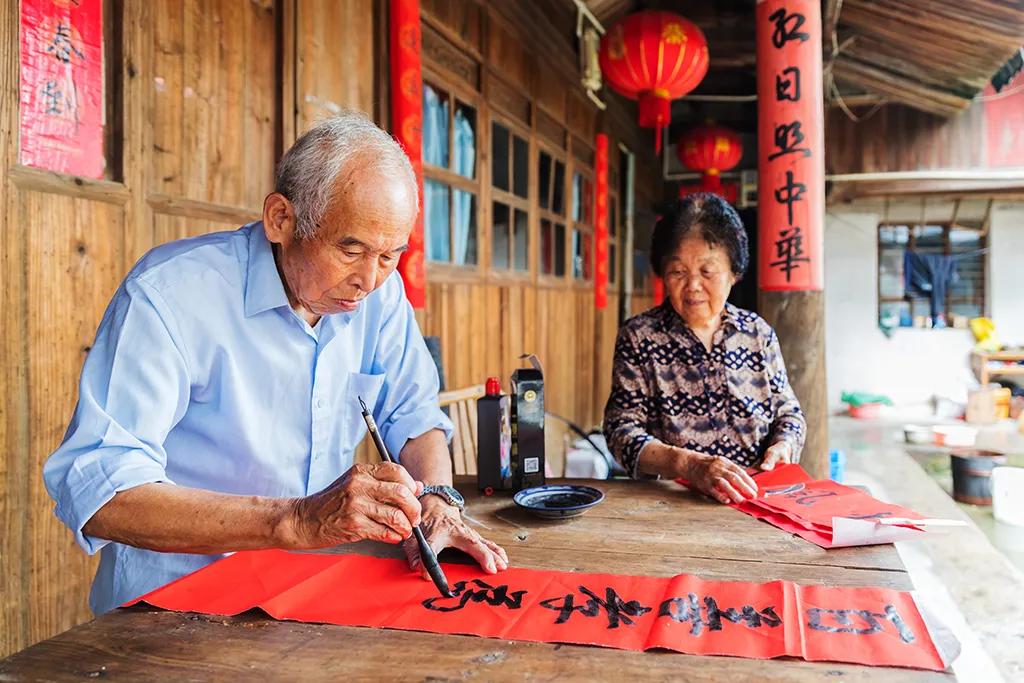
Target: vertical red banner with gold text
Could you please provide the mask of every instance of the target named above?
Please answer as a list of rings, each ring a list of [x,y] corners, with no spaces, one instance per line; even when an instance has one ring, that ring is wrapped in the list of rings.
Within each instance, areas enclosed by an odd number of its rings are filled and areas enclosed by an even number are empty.
[[[104,174],[104,85],[102,0],[21,0],[20,29],[20,162],[25,165],[83,177],[102,178]]]
[[[759,288],[770,291],[820,291],[823,287],[824,166],[821,17],[819,0],[757,0],[756,19],[759,145],[758,211],[759,215]]]
[[[595,196],[595,279],[594,283],[595,305],[598,310],[604,310],[607,304],[608,264],[608,136],[602,133],[596,136],[595,145],[596,149],[595,156],[596,189]]]
[[[417,179],[420,209],[417,220],[409,239],[409,250],[402,255],[398,268],[404,281],[406,296],[415,309],[425,308],[426,296],[426,280],[424,254],[423,180],[422,165],[422,90],[420,8],[418,0],[390,0],[390,58],[392,129],[395,136],[403,146],[412,163]]]

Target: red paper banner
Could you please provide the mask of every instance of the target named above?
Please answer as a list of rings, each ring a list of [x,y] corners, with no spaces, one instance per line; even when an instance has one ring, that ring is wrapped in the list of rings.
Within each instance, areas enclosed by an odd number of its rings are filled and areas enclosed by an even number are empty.
[[[704,580],[687,574],[666,578],[511,569],[489,576],[473,565],[444,565],[454,597],[440,598],[433,585],[410,572],[404,561],[352,555],[300,554],[268,550],[237,553],[137,599],[163,609],[230,615],[258,607],[275,619],[468,635],[517,640],[585,644],[633,650],[661,648],[692,654],[729,655],[760,659],[788,656],[814,661],[834,661],[940,670],[946,667],[910,594],[885,588],[801,586],[784,580],[761,584]]]
[[[20,162],[25,165],[83,177],[102,178],[104,173],[104,96],[102,32],[102,0],[21,0],[20,61]]]
[[[665,293],[664,290],[664,281],[659,277],[655,275],[653,278],[653,302],[655,306],[660,305],[664,300]]]
[[[759,222],[759,287],[763,290],[823,290],[824,167],[821,18],[819,0],[757,0],[756,21],[759,140],[758,218]]]
[[[595,305],[598,310],[604,310],[607,304],[608,264],[608,136],[602,133],[596,136],[595,145],[595,173],[596,177],[595,190],[595,258],[596,264],[594,280]]]
[[[422,166],[422,96],[420,8],[418,0],[390,0],[390,59],[392,126],[395,137],[401,143],[410,159],[417,178],[420,210],[408,244],[408,250],[401,256],[398,269],[403,279],[407,298],[415,309],[423,309],[426,303],[426,283],[424,253],[423,177]]]
[[[982,92],[985,98],[983,106],[985,124],[987,152],[986,156],[987,166],[997,168],[1024,168],[1024,73],[1020,73],[1008,83],[1000,93],[996,93],[991,83],[987,83]]]

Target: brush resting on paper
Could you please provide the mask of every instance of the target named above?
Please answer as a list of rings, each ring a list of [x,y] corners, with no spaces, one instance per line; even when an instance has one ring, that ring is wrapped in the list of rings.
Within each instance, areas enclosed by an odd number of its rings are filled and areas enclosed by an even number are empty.
[[[441,595],[447,597],[452,595],[445,575],[432,548],[431,548],[419,526],[415,526],[412,531],[416,538],[421,558],[424,566]],[[384,462],[398,463],[390,454],[378,431],[376,424],[363,399],[358,397],[363,417],[378,452]]]

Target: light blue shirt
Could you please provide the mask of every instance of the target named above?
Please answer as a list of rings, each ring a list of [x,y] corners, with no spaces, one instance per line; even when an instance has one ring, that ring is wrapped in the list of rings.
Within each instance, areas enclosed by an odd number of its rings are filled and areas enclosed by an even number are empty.
[[[56,503],[56,516],[73,531],[80,546],[91,554],[102,551],[89,602],[95,613],[105,612],[212,562],[223,556],[162,553],[144,550],[84,535],[81,528],[115,493],[147,483],[163,482],[227,493],[282,497],[304,496],[322,490],[352,466],[354,451],[366,432],[356,396],[370,404],[386,445],[397,459],[406,441],[437,427],[451,435],[451,424],[437,406],[438,376],[396,272],[354,312],[325,316],[312,328],[290,307],[261,222],[238,229],[170,243],[151,250],[129,273],[106,310],[81,375],[78,403],[63,442],[44,464],[45,485]]]

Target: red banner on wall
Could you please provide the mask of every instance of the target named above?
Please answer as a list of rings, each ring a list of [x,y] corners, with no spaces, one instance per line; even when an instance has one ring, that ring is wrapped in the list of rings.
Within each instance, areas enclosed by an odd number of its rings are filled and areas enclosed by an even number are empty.
[[[668,578],[510,569],[493,576],[472,565],[444,565],[454,597],[440,598],[435,587],[410,571],[404,561],[352,555],[301,554],[267,550],[237,553],[140,598],[144,602],[165,609],[231,615],[257,607],[276,619],[478,636],[516,640],[586,644],[633,650],[661,648],[692,654],[736,656],[763,659],[788,656],[814,661],[834,661],[940,670],[946,667],[910,593],[885,588],[804,586],[787,581],[760,583],[709,581],[683,574]]]
[[[604,310],[607,306],[608,262],[608,137],[604,133],[596,135],[595,146],[595,212],[594,216],[595,236],[595,259],[596,263],[594,281],[595,305],[598,310]]]
[[[20,162],[25,165],[83,177],[102,178],[104,173],[104,85],[102,0],[21,0],[20,37]]]
[[[984,112],[987,147],[986,159],[988,167],[999,168],[1024,168],[1024,73],[1020,73],[1008,83],[1000,93],[996,93],[991,83],[986,84],[982,94],[985,98],[983,106]]]
[[[821,17],[819,0],[757,0],[756,25],[759,138],[759,218],[759,287],[763,290],[790,291],[823,289],[824,166]]]
[[[404,148],[411,162],[417,178],[420,210],[409,240],[408,249],[401,257],[398,268],[403,279],[407,298],[415,309],[423,309],[426,303],[426,277],[425,272],[422,152],[422,96],[420,7],[418,0],[390,0],[390,62],[392,123],[393,133]]]
[[[665,295],[664,288],[664,280],[656,275],[652,276],[653,300],[654,305],[660,305],[664,300]]]

